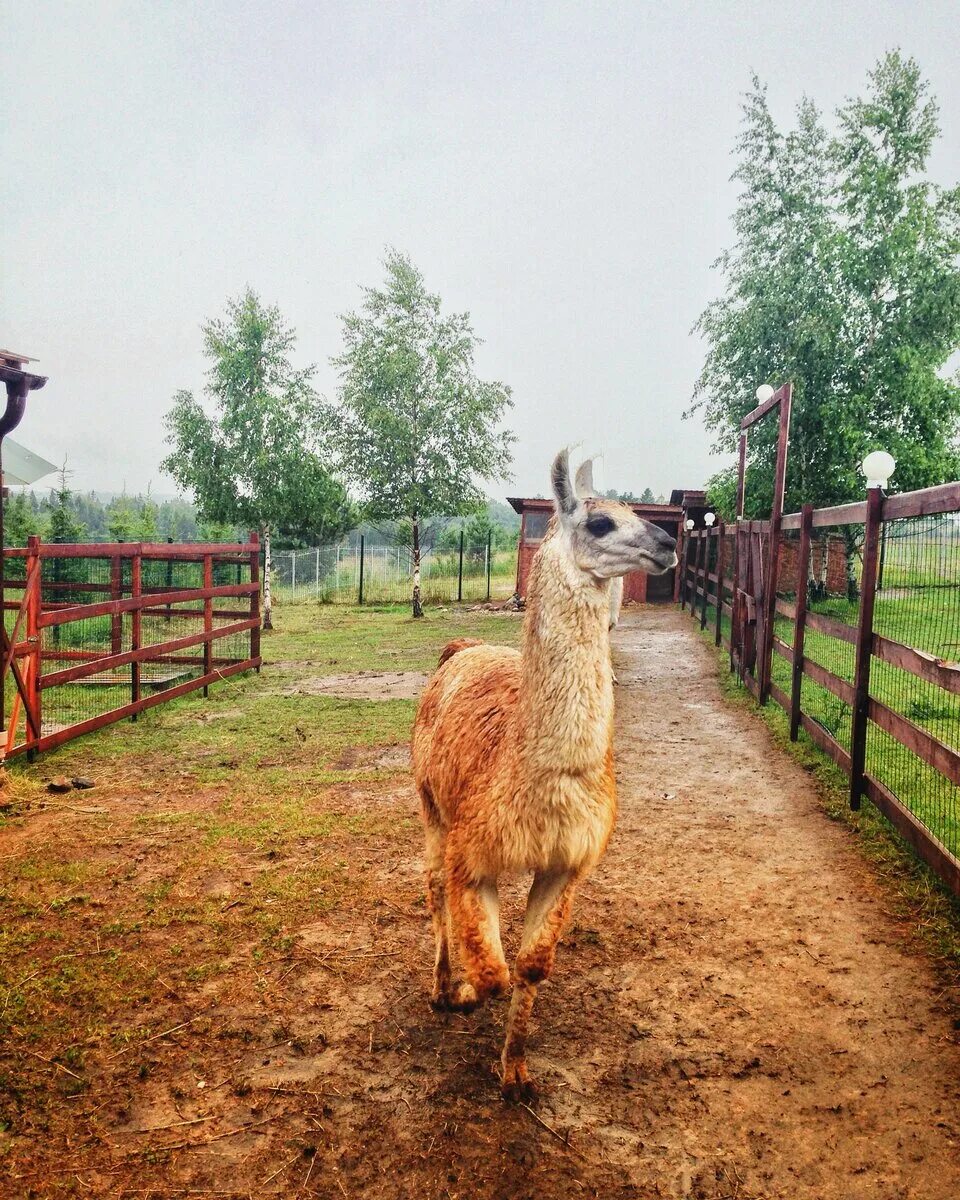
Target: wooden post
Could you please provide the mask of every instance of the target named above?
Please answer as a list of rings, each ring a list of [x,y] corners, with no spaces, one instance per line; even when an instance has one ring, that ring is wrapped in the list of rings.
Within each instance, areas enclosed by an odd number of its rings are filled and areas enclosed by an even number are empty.
[[[704,528],[704,557],[702,575],[702,602],[700,626],[701,631],[706,628],[709,586],[710,549],[713,532],[708,526]]]
[[[765,595],[763,596],[764,612],[764,623],[758,677],[760,703],[765,704],[769,696],[772,670],[772,661],[781,531],[784,497],[792,397],[792,383],[787,383],[781,388],[780,413],[774,483],[774,491],[769,530],[769,553]]]
[[[364,579],[364,560],[365,538],[363,533],[360,537],[359,560],[359,573],[358,604],[363,605]]]
[[[864,778],[869,696],[869,687],[873,632],[873,617],[877,578],[879,537],[883,516],[883,495],[880,487],[868,489],[862,565],[860,606],[857,634],[854,685],[854,706],[852,715],[851,738],[850,808],[859,811]]]
[[[139,601],[142,596],[142,545],[137,548],[135,556],[131,561],[131,597]],[[131,651],[139,651],[142,643],[142,612],[139,606],[131,612]],[[131,701],[135,703],[141,698],[141,663],[136,659],[131,665]],[[130,720],[136,722],[138,713],[132,713]]]
[[[743,664],[741,607],[739,596],[741,572],[741,525],[744,511],[747,434],[742,430],[739,440],[738,449],[738,480],[736,498],[734,549],[733,553],[732,572],[730,666],[731,673],[738,662]]]
[[[111,599],[115,601],[122,599],[122,559],[118,553],[111,557],[111,568],[110,589]],[[117,613],[111,617],[111,648],[114,655],[122,652],[122,614]]]
[[[811,550],[811,539],[813,506],[807,503],[802,509],[799,550],[798,554],[794,628],[790,718],[790,739],[796,742],[800,726],[804,647],[808,589],[808,580]]]
[[[716,569],[717,579],[715,641],[717,647],[721,646],[722,632],[722,611],[724,591],[724,572],[725,524],[721,521],[718,526],[718,546],[716,560]]]
[[[256,620],[256,624],[250,629],[250,657],[255,660],[260,658],[261,650],[260,603],[260,557],[259,534],[255,530],[249,533],[249,541],[251,548],[249,561],[250,583],[258,585],[252,591],[250,597],[250,620]]]
[[[492,560],[492,529],[488,529],[486,567],[486,599],[489,604],[491,597],[491,582]]]
[[[459,540],[458,586],[457,597],[458,603],[462,602],[463,576],[464,544],[464,532],[461,528]]]
[[[24,705],[26,720],[25,737],[38,740],[42,735],[42,696],[41,681],[42,659],[42,636],[39,624],[42,606],[40,540],[35,534],[28,537],[28,556],[25,564],[27,581],[33,580],[26,612],[26,639],[30,649],[21,677],[25,685]],[[26,756],[31,763],[36,758],[36,750],[30,750]],[[16,657],[11,656],[11,668],[16,664]]]
[[[690,550],[691,540],[689,531],[684,528],[683,533],[684,538],[680,565],[679,568],[680,576],[679,595],[681,610],[685,609],[687,593]]]
[[[213,596],[205,596],[203,604],[205,639],[203,645],[203,674],[208,675],[212,669]],[[208,590],[213,588],[213,562],[212,555],[206,554],[203,559],[203,589]],[[209,685],[204,685],[203,692],[205,699],[209,694]]]
[[[691,617],[696,617],[698,580],[702,567],[702,561],[704,556],[705,538],[706,529],[698,531],[694,531],[697,536],[697,549],[693,577],[693,582],[690,606]]]

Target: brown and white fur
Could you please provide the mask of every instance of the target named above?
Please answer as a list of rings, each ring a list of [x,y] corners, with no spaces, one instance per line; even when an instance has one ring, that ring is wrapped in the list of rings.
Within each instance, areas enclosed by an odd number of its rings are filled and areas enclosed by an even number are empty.
[[[521,651],[462,641],[448,646],[420,701],[413,731],[413,767],[425,825],[427,888],[436,942],[433,1006],[468,1012],[488,998],[505,994],[511,981],[500,938],[497,881],[501,874],[533,871],[502,1055],[502,1091],[510,1098],[533,1093],[524,1055],[528,1024],[539,984],[549,976],[577,883],[601,858],[615,821],[616,803],[612,745],[613,694],[608,631],[610,580],[636,569],[659,573],[676,565],[675,541],[618,502],[576,496],[565,450],[556,457],[551,471],[557,516],[531,567]],[[460,959],[463,978],[453,978],[451,947]]]

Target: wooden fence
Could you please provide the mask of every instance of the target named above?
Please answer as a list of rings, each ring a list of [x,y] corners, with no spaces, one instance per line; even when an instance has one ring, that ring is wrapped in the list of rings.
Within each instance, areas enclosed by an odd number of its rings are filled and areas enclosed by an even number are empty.
[[[885,497],[879,488],[869,490],[865,501],[817,511],[811,507],[783,516],[776,554],[770,553],[771,522],[741,520],[735,526],[690,531],[683,548],[680,601],[729,653],[730,667],[762,704],[770,698],[787,712],[793,741],[802,729],[849,777],[849,806],[858,810],[865,795],[957,895],[960,891],[960,631],[960,482],[911,493]],[[849,547],[844,595],[826,589],[813,566],[825,562],[831,538]]]
[[[3,757],[41,751],[149,708],[242,671],[260,667],[260,547],[254,534],[243,544],[45,544],[33,537],[25,548],[6,548],[3,553],[4,613],[0,683],[3,687],[4,730],[0,750]]]

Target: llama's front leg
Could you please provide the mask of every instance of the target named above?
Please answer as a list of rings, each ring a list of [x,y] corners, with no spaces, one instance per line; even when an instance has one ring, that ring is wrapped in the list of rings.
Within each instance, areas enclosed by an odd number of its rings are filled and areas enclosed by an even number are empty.
[[[574,870],[537,871],[528,897],[521,946],[516,965],[516,978],[507,1021],[506,1035],[502,1058],[501,1089],[506,1099],[530,1099],[537,1094],[526,1065],[525,1049],[530,1017],[539,984],[549,976],[554,964],[556,947],[568,918],[579,873]]]
[[[454,941],[460,954],[466,980],[452,989],[449,1007],[468,1013],[488,998],[505,994],[509,987],[510,979],[500,938],[498,893],[495,879],[472,880],[466,877],[458,863],[448,869],[446,881],[447,897]]]

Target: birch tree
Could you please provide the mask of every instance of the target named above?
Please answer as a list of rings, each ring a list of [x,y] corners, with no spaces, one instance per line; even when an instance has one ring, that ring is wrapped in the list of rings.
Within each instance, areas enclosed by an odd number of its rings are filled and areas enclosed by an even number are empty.
[[[333,362],[340,372],[339,404],[330,415],[330,435],[344,476],[361,496],[364,516],[373,521],[406,519],[410,522],[413,571],[412,616],[421,617],[421,526],[425,518],[471,514],[485,502],[481,481],[507,478],[513,436],[500,425],[512,402],[507,384],[479,380],[473,366],[478,341],[467,313],[441,314],[440,297],[428,291],[421,273],[407,257],[394,251],[385,258],[386,279],[382,287],[365,289],[362,308],[343,317],[344,350]]]
[[[250,288],[239,299],[228,302],[226,316],[203,325],[204,352],[209,362],[205,392],[214,412],[210,414],[190,391],[178,391],[166,420],[171,451],[160,466],[184,490],[193,494],[201,522],[258,530],[264,545],[264,629],[272,628],[271,549],[273,536],[284,534],[333,540],[355,524],[355,511],[343,487],[329,474],[319,455],[318,399],[311,385],[314,368],[294,368],[291,358],[297,338],[276,307],[266,307]]]

